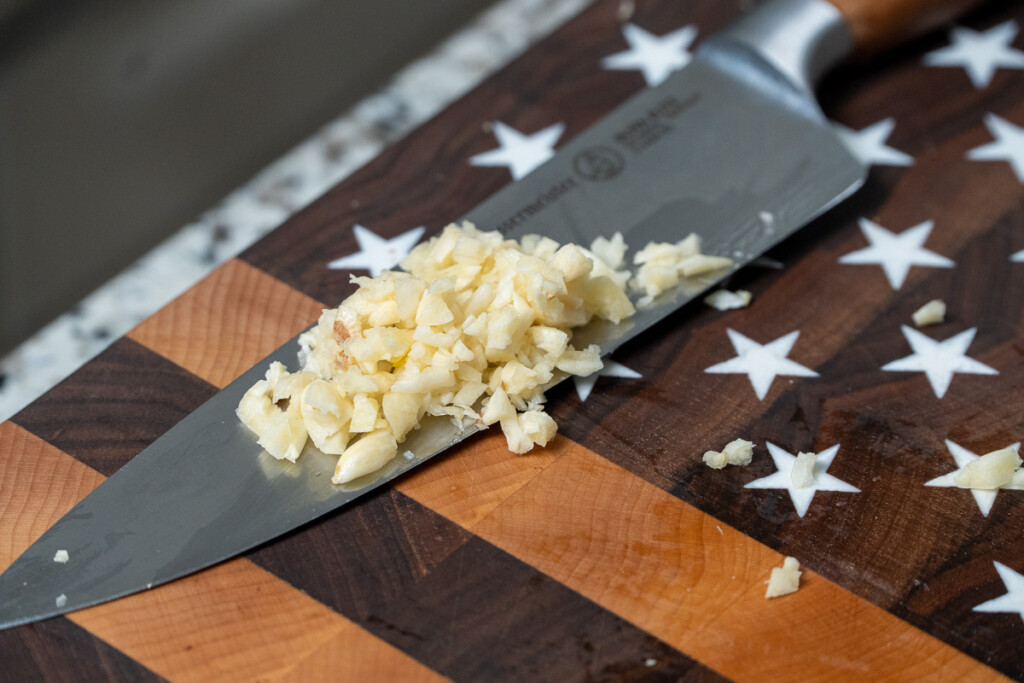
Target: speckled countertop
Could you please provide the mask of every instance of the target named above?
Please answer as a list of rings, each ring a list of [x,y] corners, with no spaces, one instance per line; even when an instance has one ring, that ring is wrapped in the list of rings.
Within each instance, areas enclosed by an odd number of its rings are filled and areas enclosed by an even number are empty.
[[[503,0],[447,39],[426,56],[407,66],[379,91],[355,105],[158,246],[0,360],[0,420],[7,419],[140,322],[194,284],[222,262],[228,260],[375,156],[380,150],[429,118],[586,6],[588,0]]]

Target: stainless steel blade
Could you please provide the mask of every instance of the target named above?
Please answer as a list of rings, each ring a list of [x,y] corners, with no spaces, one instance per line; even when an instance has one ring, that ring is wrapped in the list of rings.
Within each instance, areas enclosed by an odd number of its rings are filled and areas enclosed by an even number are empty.
[[[733,257],[736,265],[709,278],[689,280],[623,325],[595,324],[575,334],[576,343],[598,343],[607,354],[754,258],[855,190],[864,181],[864,167],[845,150],[808,93],[815,74],[843,53],[845,35],[834,9],[819,0],[778,0],[717,40],[709,41],[690,65],[658,87],[639,94],[566,146],[546,165],[490,198],[466,216],[480,227],[516,236],[533,232],[585,244],[619,229],[635,249],[650,241],[676,241],[692,231],[703,236],[705,252]],[[96,604],[155,586],[227,559],[310,521],[384,484],[473,433],[460,433],[442,418],[430,421],[401,446],[406,452],[380,472],[341,488],[329,483],[335,460],[309,447],[297,465],[277,462],[257,447],[253,436],[235,418],[234,409],[245,390],[261,377],[271,359],[296,367],[294,339],[255,366],[148,447],[53,526],[0,577],[0,629]],[[66,565],[52,561],[59,548],[70,552]]]

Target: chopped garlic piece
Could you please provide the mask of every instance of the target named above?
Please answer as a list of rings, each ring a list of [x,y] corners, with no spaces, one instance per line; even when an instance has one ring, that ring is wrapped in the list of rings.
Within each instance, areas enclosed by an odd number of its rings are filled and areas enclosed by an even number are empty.
[[[640,267],[629,284],[632,290],[644,293],[638,303],[639,308],[649,308],[657,297],[679,284],[682,278],[702,275],[729,267],[734,263],[730,258],[708,255],[701,253],[701,242],[698,235],[692,233],[678,243],[650,243],[634,255],[634,263]]]
[[[731,258],[699,254],[695,254],[684,259],[680,262],[679,267],[680,274],[685,277],[691,277],[715,271],[732,265],[733,261]]]
[[[722,469],[727,465],[733,465],[744,466],[749,465],[752,460],[753,450],[753,443],[742,439],[736,439],[726,445],[722,452],[710,451],[705,452],[702,457],[704,463],[714,469]]]
[[[56,597],[55,604],[57,608],[63,608],[67,605],[68,599],[66,595],[62,593]]]
[[[802,573],[799,569],[799,564],[796,558],[792,557],[786,557],[781,568],[773,568],[769,579],[765,596],[767,598],[773,598],[793,593],[799,589],[799,583]]]
[[[954,483],[961,488],[992,490],[1014,483],[1016,471],[1021,467],[1022,461],[1015,448],[1007,447],[984,455],[966,464],[957,474],[954,478]]]
[[[801,452],[797,456],[791,471],[791,481],[796,488],[808,488],[812,486],[815,480],[814,469],[817,457],[817,454],[812,452]]]
[[[614,270],[618,270],[623,267],[627,247],[621,232],[616,232],[613,236],[611,240],[601,237],[596,238],[589,249],[602,260],[609,267]]]
[[[925,304],[912,314],[912,318],[915,326],[920,327],[941,323],[944,321],[946,313],[946,304],[941,300],[932,300]]]
[[[736,439],[725,446],[723,453],[727,456],[729,464],[741,466],[745,466],[751,464],[753,453],[753,443],[742,439]]]
[[[397,455],[397,444],[393,434],[390,429],[384,428],[375,431],[359,439],[342,454],[338,461],[332,482],[339,484],[347,482],[378,470]]]
[[[705,297],[704,301],[707,305],[720,311],[736,309],[747,307],[750,303],[752,299],[751,293],[745,290],[731,291],[722,289],[715,291]]]
[[[708,466],[714,469],[723,469],[728,463],[728,457],[724,452],[710,451],[706,451],[702,457],[704,463]]]
[[[69,553],[65,548],[57,550],[53,559],[54,562],[63,564],[69,562]]]
[[[259,442],[273,457],[295,461],[309,438],[324,453],[340,455],[332,482],[341,484],[375,471],[397,456],[398,446],[426,415],[450,417],[459,428],[499,423],[511,451],[520,453],[550,442],[557,430],[554,422],[542,409],[544,388],[561,372],[585,377],[603,368],[599,347],[574,348],[570,331],[596,317],[617,323],[636,312],[626,292],[630,275],[622,268],[627,248],[621,234],[595,240],[590,249],[534,235],[516,242],[466,224],[448,226],[440,235],[414,248],[400,265],[408,272],[385,271],[376,277],[352,277],[358,289],[335,309],[324,310],[316,326],[299,337],[303,372],[291,373],[279,363],[272,363],[266,377],[248,391],[237,408],[238,417],[259,437]],[[699,256],[699,243],[689,238],[674,246],[676,255]]]

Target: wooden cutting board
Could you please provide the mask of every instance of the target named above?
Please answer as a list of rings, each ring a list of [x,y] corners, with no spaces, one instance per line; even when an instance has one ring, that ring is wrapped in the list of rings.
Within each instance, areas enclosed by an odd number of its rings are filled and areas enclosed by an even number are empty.
[[[0,633],[0,680],[58,679],[175,680],[720,680],[988,680],[1024,676],[1024,587],[1024,492],[1000,491],[989,510],[967,490],[925,484],[958,468],[953,455],[981,454],[1024,439],[1024,264],[1010,259],[1024,249],[1024,186],[1006,161],[967,160],[968,151],[993,141],[986,115],[1024,126],[1024,71],[1000,69],[985,87],[974,87],[963,69],[924,66],[922,56],[949,43],[938,33],[871,64],[836,72],[823,89],[828,115],[854,130],[877,131],[871,180],[859,194],[769,254],[783,269],[747,268],[732,284],[754,292],[752,307],[723,313],[695,303],[615,354],[614,360],[641,377],[601,377],[583,402],[571,382],[550,392],[550,406],[563,434],[549,448],[519,457],[508,454],[499,435],[481,435],[378,493],[244,556],[177,582],[109,604]],[[423,224],[433,233],[512,180],[508,168],[472,166],[468,160],[497,146],[488,122],[499,121],[527,135],[564,123],[563,144],[646,84],[640,71],[603,70],[602,57],[627,50],[614,0],[598,3],[127,335],[0,428],[0,569],[97,484],[215,392],[350,292],[349,271],[327,270],[327,262],[359,251],[354,224],[389,240]],[[880,266],[840,263],[840,257],[869,247],[864,218],[896,234],[933,221],[922,248],[949,260],[952,267],[914,266],[896,289]],[[693,24],[699,41],[738,15],[741,1],[639,2],[632,23],[659,36]],[[834,452],[834,458],[801,516],[794,493],[769,478],[798,451]],[[784,367],[760,400],[749,375],[705,371],[737,369],[737,333],[815,374]],[[882,370],[883,366],[955,337],[966,360],[929,361],[935,377],[959,368],[941,399],[925,373]],[[755,460],[747,468],[708,469],[699,457],[740,435],[756,443]],[[787,554],[806,567],[799,593],[766,601],[765,580]],[[922,331],[930,343],[901,330],[917,306],[937,297],[949,304],[948,322]],[[964,20],[978,31],[1024,16],[1024,3],[1003,1]]]

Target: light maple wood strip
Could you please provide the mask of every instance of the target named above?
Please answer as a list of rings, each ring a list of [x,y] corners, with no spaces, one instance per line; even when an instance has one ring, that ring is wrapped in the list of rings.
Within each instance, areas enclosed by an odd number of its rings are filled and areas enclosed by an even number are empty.
[[[317,319],[324,305],[242,261],[235,259],[224,264],[187,292],[135,328],[127,336],[144,345],[218,387],[225,386],[250,367]]]
[[[433,673],[416,661],[246,559],[236,559],[174,582],[129,597],[69,614],[69,619],[158,674],[177,681],[243,680],[280,677],[301,664],[304,670],[321,666],[308,658],[319,652],[336,665],[331,680],[366,680],[365,671],[375,671],[391,680],[428,680]],[[104,480],[100,474],[11,422],[0,423],[0,566],[5,568],[56,520]],[[342,643],[346,666],[340,666],[338,657],[322,647]]]
[[[420,467],[393,484],[396,489],[466,528],[470,528],[550,464],[556,457],[554,449],[536,449],[529,453],[517,456],[508,451],[506,440],[499,429],[495,428],[478,436],[464,449],[472,452],[471,458],[454,451],[437,457],[428,466]]]
[[[311,653],[282,676],[275,679],[282,682],[307,683],[311,681],[333,681],[344,680],[365,682],[380,681],[394,681],[404,683],[430,683],[451,680],[399,652],[381,640],[372,641],[354,639],[348,630],[342,630]],[[396,651],[408,660],[396,666]],[[359,648],[358,656],[353,658],[353,650]],[[360,628],[353,624],[352,629]]]
[[[66,455],[26,430],[10,422],[2,422],[0,426],[0,571],[4,570],[26,549],[54,523],[105,479],[101,474]]]
[[[774,600],[764,599],[765,583],[773,567],[782,565],[782,555],[576,444],[560,439],[550,450],[557,458],[504,502],[468,528],[484,538],[712,668],[738,680],[811,680],[866,679],[995,680],[1000,675],[973,659],[808,570],[799,593]],[[424,495],[419,501],[440,510],[446,504]],[[480,454],[468,447],[456,456],[469,460]],[[483,485],[464,481],[463,486]]]

